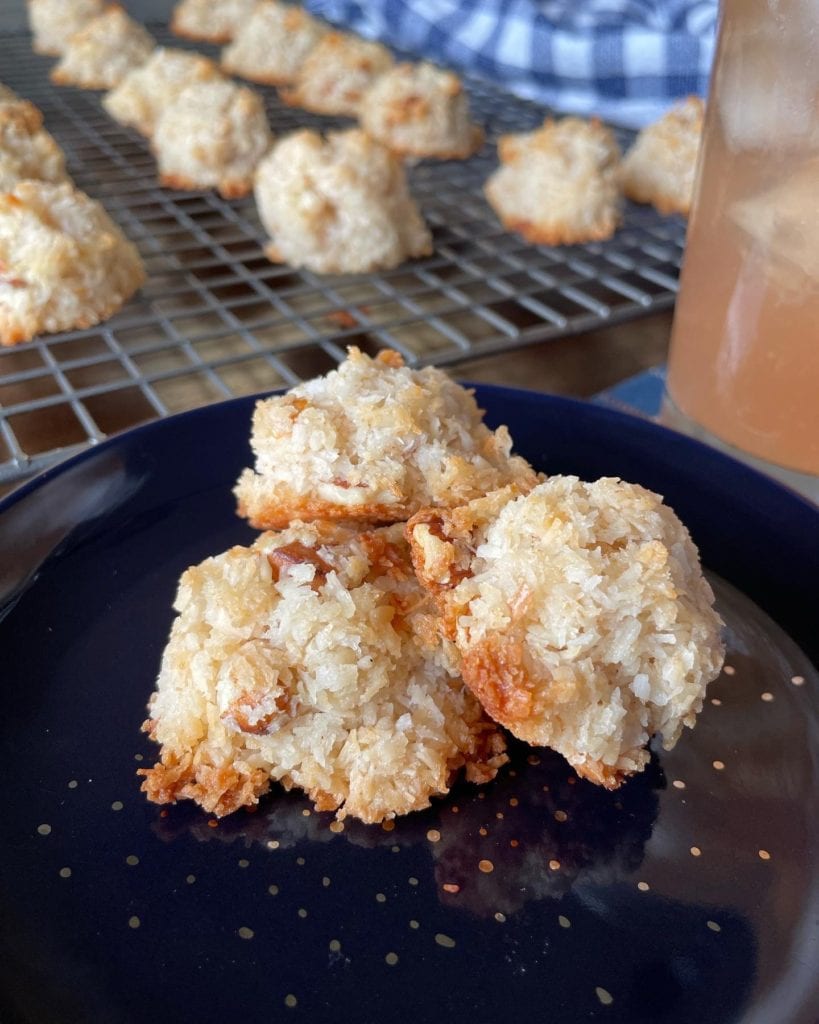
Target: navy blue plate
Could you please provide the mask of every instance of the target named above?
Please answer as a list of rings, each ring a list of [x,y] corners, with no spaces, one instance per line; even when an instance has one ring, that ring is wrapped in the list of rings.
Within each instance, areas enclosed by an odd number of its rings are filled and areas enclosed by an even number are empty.
[[[728,629],[728,661],[697,724],[670,753],[656,751],[648,770],[613,794],[579,781],[556,754],[519,745],[497,782],[481,789],[462,784],[428,810],[381,829],[347,821],[343,829],[297,794],[273,791],[257,810],[216,822],[190,804],[161,809],[144,801],[135,771],[155,753],[139,730],[169,627],[176,580],[186,566],[253,535],[234,515],[231,486],[249,457],[250,398],[217,405],[133,430],[43,475],[0,504],[0,753],[5,777],[0,830],[0,1021],[13,1022],[418,1022],[584,1021],[814,1024],[819,1016],[819,680],[816,673],[819,514],[795,496],[718,453],[634,418],[567,400],[482,386],[477,393],[491,424],[508,423],[521,453],[547,472],[621,476],[660,491],[688,525],[711,575]]]

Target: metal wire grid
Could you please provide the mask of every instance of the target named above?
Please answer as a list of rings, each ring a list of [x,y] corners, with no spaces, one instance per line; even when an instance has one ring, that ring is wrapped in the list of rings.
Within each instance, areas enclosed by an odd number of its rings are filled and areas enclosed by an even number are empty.
[[[532,247],[502,230],[482,197],[482,185],[495,164],[493,144],[469,161],[419,164],[410,171],[411,187],[434,234],[435,255],[387,272],[346,277],[325,277],[270,264],[261,253],[265,237],[251,199],[228,203],[212,192],[175,193],[157,188],[154,161],[144,140],[110,120],[99,104],[99,94],[50,86],[47,75],[51,62],[32,54],[28,35],[4,39],[0,79],[43,109],[47,126],[64,149],[76,185],[101,201],[140,249],[150,278],[145,288],[120,313],[98,328],[52,335],[17,349],[0,350],[0,482],[19,479],[133,424],[225,398],[298,382],[337,365],[350,343],[372,352],[387,345],[401,351],[409,364],[448,364],[586,330],[672,305],[685,233],[681,220],[658,217],[650,208],[629,206],[623,228],[608,242],[561,248]],[[468,82],[474,116],[486,127],[489,144],[502,132],[528,130],[541,122],[543,109],[473,80]],[[342,123],[282,106],[273,90],[262,88],[274,132],[281,134],[302,125],[325,128]],[[186,45],[162,29],[153,29],[160,43]],[[631,133],[619,132],[621,145],[628,145]]]

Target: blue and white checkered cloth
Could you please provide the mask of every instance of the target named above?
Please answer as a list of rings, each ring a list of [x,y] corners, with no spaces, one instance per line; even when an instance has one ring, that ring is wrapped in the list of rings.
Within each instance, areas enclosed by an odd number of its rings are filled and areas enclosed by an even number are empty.
[[[309,8],[332,22],[430,60],[494,81],[510,91],[539,101],[561,111],[597,115],[617,123],[638,126],[658,117],[680,96],[706,93],[714,46],[718,0],[357,0],[306,0]]]

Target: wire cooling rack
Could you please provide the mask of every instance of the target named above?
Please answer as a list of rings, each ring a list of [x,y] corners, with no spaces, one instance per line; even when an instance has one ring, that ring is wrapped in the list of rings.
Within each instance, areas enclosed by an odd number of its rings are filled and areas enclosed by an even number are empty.
[[[495,141],[502,132],[530,130],[542,121],[544,109],[474,80],[468,82],[473,114],[487,128],[487,146],[468,162],[422,162],[410,170],[411,188],[434,234],[434,256],[380,273],[334,278],[270,264],[261,252],[265,237],[251,199],[227,202],[213,192],[171,192],[157,187],[154,161],[144,140],[106,116],[98,93],[51,86],[47,75],[53,61],[33,55],[28,35],[4,38],[0,79],[42,108],[47,126],[64,149],[75,184],[102,202],[140,249],[150,278],[145,288],[117,315],[97,328],[52,335],[16,349],[0,349],[0,483],[17,480],[133,424],[229,397],[292,384],[334,367],[352,343],[371,353],[387,345],[400,351],[410,365],[444,365],[582,331],[670,306],[675,296],[685,225],[645,207],[628,206],[623,227],[608,242],[561,248],[532,247],[501,228],[482,196],[482,185],[495,165]],[[325,128],[350,124],[282,106],[272,89],[260,88],[277,135],[304,125]],[[154,26],[157,42],[178,47],[187,44]],[[618,142],[627,147],[632,134],[622,130]],[[196,48],[214,55],[216,50],[201,43]]]

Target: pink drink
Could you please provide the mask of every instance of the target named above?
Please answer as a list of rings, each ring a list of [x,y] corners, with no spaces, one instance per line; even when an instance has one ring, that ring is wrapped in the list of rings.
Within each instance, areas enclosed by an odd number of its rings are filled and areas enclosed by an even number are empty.
[[[808,474],[819,474],[819,0],[726,0],[710,99],[707,107],[698,179],[673,330],[668,381],[669,395],[676,409],[722,441],[773,464]]]

